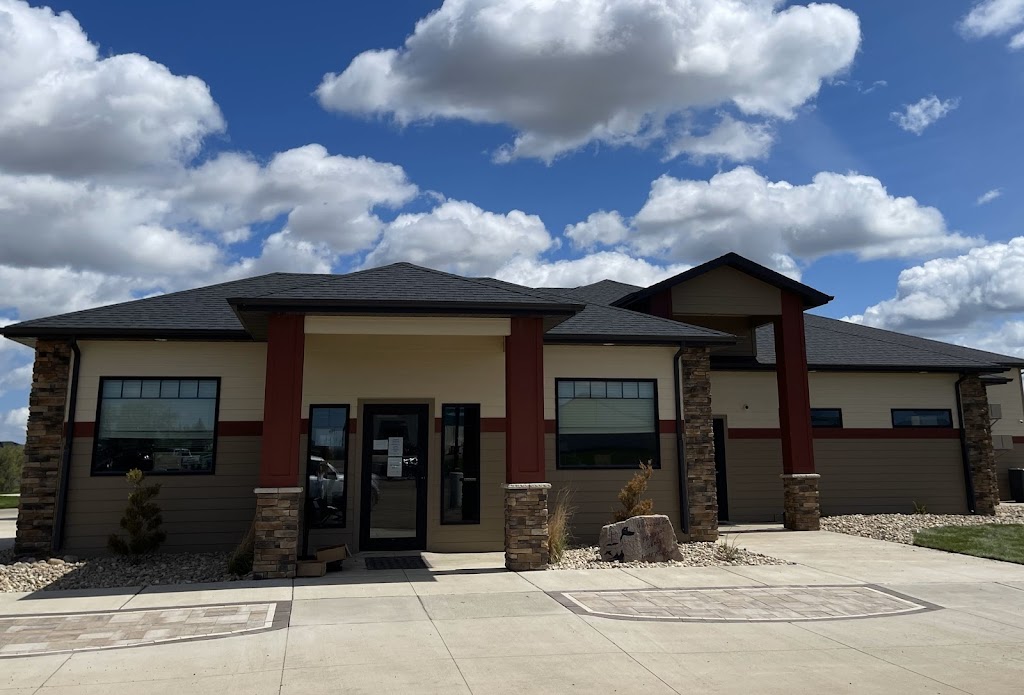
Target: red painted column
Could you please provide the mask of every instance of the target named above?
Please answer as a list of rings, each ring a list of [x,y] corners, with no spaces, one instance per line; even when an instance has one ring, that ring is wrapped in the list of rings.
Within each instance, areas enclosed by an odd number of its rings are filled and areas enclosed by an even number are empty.
[[[784,474],[813,474],[815,470],[814,462],[804,325],[803,304],[800,296],[782,291],[782,308],[781,317],[775,321],[775,339],[779,408]]]
[[[506,389],[506,483],[545,482],[543,359],[543,324],[541,318],[511,318],[511,334],[505,339]]]
[[[304,350],[304,319],[303,315],[273,314],[269,318],[267,347],[264,413],[259,480],[260,487],[291,487],[299,484],[299,450]]]

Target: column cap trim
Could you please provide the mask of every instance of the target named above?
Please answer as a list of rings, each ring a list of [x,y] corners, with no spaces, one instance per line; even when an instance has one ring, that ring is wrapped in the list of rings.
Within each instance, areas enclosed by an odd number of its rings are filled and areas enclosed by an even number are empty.
[[[519,490],[542,489],[550,489],[552,484],[544,482],[538,482],[536,483],[503,483],[502,488],[506,490]]]
[[[304,489],[300,487],[258,487],[253,490],[256,495],[262,494],[299,493]]]
[[[794,473],[788,474],[784,473],[780,474],[780,478],[785,479],[817,479],[821,477],[821,474],[811,473]]]

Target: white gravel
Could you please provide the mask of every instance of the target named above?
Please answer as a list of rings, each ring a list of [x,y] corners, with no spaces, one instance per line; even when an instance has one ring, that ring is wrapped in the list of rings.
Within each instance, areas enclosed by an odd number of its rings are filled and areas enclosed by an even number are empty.
[[[72,556],[36,560],[15,558],[11,550],[0,551],[0,592],[21,592],[107,588],[147,585],[180,584],[219,581],[232,581],[240,578],[228,573],[226,567],[229,553],[161,554],[150,556],[136,563],[117,557],[98,557],[83,560]]]
[[[669,567],[737,566],[744,565],[777,565],[790,564],[785,561],[749,551],[738,546],[738,540],[730,540],[726,542],[712,543],[708,542],[684,543],[679,545],[684,558],[678,561],[656,562],[608,562],[601,559],[597,545],[570,549],[566,551],[560,561],[549,565],[548,569],[554,570],[577,569],[606,569],[629,568]]]
[[[823,530],[912,545],[914,533],[922,529],[946,526],[961,526],[991,524],[1024,524],[1024,504],[1004,504],[997,506],[997,516],[918,514],[890,514],[829,516],[821,518],[821,529]]]

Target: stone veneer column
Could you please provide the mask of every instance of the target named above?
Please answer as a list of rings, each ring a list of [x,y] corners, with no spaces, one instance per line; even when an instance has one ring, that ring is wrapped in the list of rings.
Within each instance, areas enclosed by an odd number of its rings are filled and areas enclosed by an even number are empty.
[[[36,343],[36,350],[29,404],[29,412],[15,545],[15,552],[19,555],[46,554],[52,552],[56,498],[64,441],[64,427],[71,354],[70,343],[39,339]]]
[[[963,415],[963,425],[971,478],[974,490],[975,512],[980,515],[994,516],[999,499],[995,459],[987,394],[984,384],[978,376],[974,375],[964,379],[960,386],[960,396]]]
[[[506,567],[513,571],[543,570],[547,567],[549,559],[548,496],[551,485],[547,483],[507,483],[502,485],[505,491],[505,549]]]
[[[685,349],[681,361],[685,456],[687,469],[686,487],[689,504],[690,541],[715,541],[718,537],[718,520],[717,487],[711,399],[710,370],[710,349],[705,347],[691,347]]]
[[[815,531],[820,529],[819,473],[798,473],[788,474],[784,473],[780,476],[783,480],[784,492],[784,513],[785,527],[791,530],[800,531]]]
[[[255,488],[257,503],[255,521],[253,574],[255,579],[294,578],[296,571],[298,551],[299,523],[299,512],[302,488],[296,487],[287,488]]]

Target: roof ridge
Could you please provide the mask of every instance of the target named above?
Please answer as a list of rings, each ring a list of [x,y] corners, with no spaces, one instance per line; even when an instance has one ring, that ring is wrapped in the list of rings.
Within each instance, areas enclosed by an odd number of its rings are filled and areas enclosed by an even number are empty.
[[[599,304],[595,303],[587,303],[587,307],[591,305],[618,311],[642,316],[648,319],[652,319],[665,324],[677,326],[681,325],[697,329],[705,332],[709,334],[730,337],[736,337],[735,335],[714,329],[671,319],[612,305]]]
[[[494,289],[494,285],[488,283],[500,283],[506,285],[513,285],[516,289],[511,289],[507,290],[530,296],[537,299],[550,301],[554,296],[564,300],[570,298],[563,295],[559,295],[554,293],[547,295],[541,290],[494,278],[475,278],[449,273],[435,269],[418,266],[413,266],[441,275],[448,277],[452,277],[484,286],[488,286]],[[586,305],[577,299],[571,299],[573,304]]]
[[[932,343],[941,343],[941,341],[935,341],[915,336],[909,336],[895,332],[845,321],[828,317],[821,317],[811,314],[817,318],[828,319],[832,325],[820,326],[821,329],[849,336],[853,331],[838,330],[837,324],[854,328],[858,327],[887,334],[893,334],[897,336],[914,338]],[[903,347],[909,347],[905,344],[894,340],[887,340],[874,334],[861,334],[866,338],[881,343]],[[929,346],[916,346],[912,348],[948,358],[953,356],[949,354],[941,352]],[[986,363],[976,358],[964,356],[960,358],[971,361],[984,366]]]
[[[87,308],[64,313],[33,318],[11,324],[5,328],[13,327],[17,325],[28,324],[39,321],[55,319],[72,316],[94,311],[114,308],[147,301],[167,298],[194,292],[197,292],[278,275],[301,275],[301,274],[278,272],[272,272],[213,284],[168,292],[107,304],[103,304]]]

